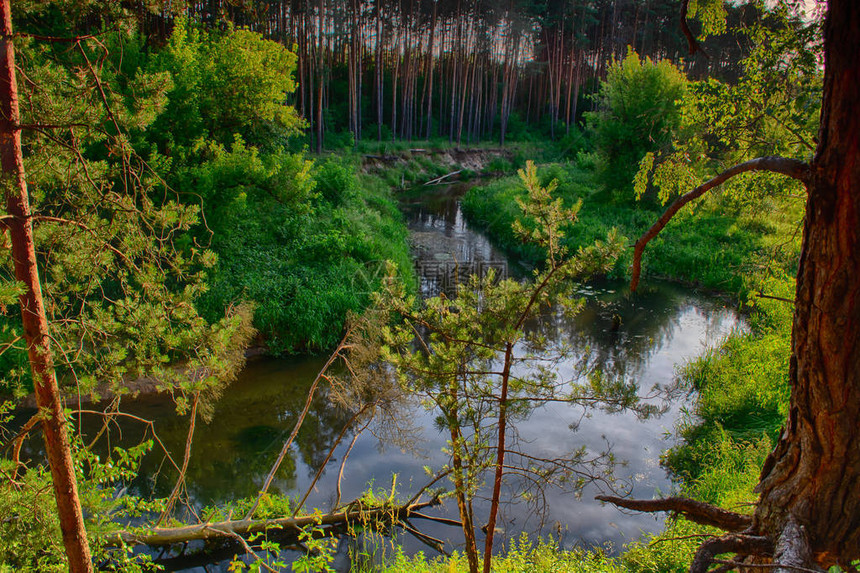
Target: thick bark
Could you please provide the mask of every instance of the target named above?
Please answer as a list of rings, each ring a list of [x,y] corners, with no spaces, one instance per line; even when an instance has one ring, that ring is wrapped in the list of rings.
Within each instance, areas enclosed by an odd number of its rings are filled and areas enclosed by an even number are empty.
[[[0,5],[0,18],[2,22],[2,55],[0,59],[0,159],[4,184],[7,214],[10,218],[3,222],[10,235],[16,279],[26,286],[26,292],[20,296],[22,323],[38,406],[43,417],[42,426],[48,460],[50,467],[62,535],[70,570],[77,573],[93,571],[70,449],[66,421],[60,399],[50,346],[50,338],[40,285],[27,187],[22,156],[20,121],[15,65],[10,0],[1,0]]]
[[[789,375],[791,394],[788,420],[777,445],[765,462],[757,490],[762,493],[754,515],[751,531],[777,545],[777,570],[849,564],[860,557],[860,443],[855,436],[860,418],[860,276],[860,116],[860,59],[860,5],[854,0],[830,0],[825,25],[825,74],[818,148],[810,166],[777,158],[764,158],[736,166],[679,199],[637,243],[634,258],[634,282],[638,277],[639,259],[646,243],[657,234],[680,207],[739,172],[761,169],[779,172],[803,180],[808,192],[805,222],[796,290]]]
[[[825,26],[825,78],[819,144],[812,166],[801,255],[797,283],[790,372],[791,394],[789,419],[777,446],[766,462],[759,485],[762,496],[755,515],[755,528],[776,540],[792,516],[805,530],[813,553],[820,564],[844,563],[860,557],[860,442],[856,437],[860,415],[860,222],[860,94],[860,5],[854,0],[831,0]]]

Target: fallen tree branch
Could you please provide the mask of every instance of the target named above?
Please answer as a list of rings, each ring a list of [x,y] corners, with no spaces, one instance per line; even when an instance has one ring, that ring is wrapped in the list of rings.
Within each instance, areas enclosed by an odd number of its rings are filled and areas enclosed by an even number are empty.
[[[714,526],[727,531],[741,531],[747,529],[752,523],[751,516],[736,513],[708,504],[687,498],[673,497],[654,500],[641,500],[629,499],[611,496],[597,496],[595,499],[628,509],[644,512],[671,512],[680,514],[689,520],[702,525]]]
[[[663,214],[635,243],[630,290],[635,291],[638,285],[641,273],[641,260],[646,245],[657,236],[680,209],[688,203],[700,197],[710,190],[716,188],[726,181],[742,173],[754,171],[765,171],[779,173],[806,183],[809,177],[810,169],[807,163],[794,159],[775,156],[766,156],[735,165],[700,186],[676,199]]]
[[[344,527],[355,521],[372,522],[402,522],[415,512],[428,507],[440,504],[438,496],[428,501],[397,506],[387,504],[378,507],[366,508],[359,502],[352,503],[344,510],[318,515],[260,520],[245,519],[203,523],[171,528],[155,528],[138,532],[132,531],[119,531],[107,535],[104,540],[108,546],[130,545],[164,546],[194,541],[207,541],[228,540],[238,535],[244,537],[253,533],[277,531],[278,536],[284,538],[296,536],[307,526],[320,526],[324,528]]]
[[[436,178],[424,183],[424,186],[429,186],[441,184],[444,180],[450,177],[458,174],[462,172],[462,170],[457,170],[452,172],[451,172],[444,175]]]

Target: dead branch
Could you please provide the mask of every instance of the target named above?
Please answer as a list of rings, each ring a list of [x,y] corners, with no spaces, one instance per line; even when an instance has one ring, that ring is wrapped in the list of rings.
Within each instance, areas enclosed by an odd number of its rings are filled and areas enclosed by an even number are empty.
[[[191,454],[191,449],[195,428],[197,411],[200,395],[199,390],[194,397],[190,418],[189,430],[188,430],[184,455],[183,462],[178,478],[170,495],[164,509],[155,525],[160,524],[172,511],[178,496],[183,487]]]
[[[341,486],[345,468],[345,466],[351,452],[360,436],[367,427],[367,425],[365,425],[355,433],[351,442],[344,455],[339,468],[338,476],[336,486],[336,499],[334,503],[334,507],[339,507],[341,500],[342,492],[342,488]]]
[[[462,170],[457,170],[452,172],[451,172],[444,175],[436,178],[424,183],[424,186],[429,186],[443,184],[444,180],[450,177],[458,174],[462,172]]]
[[[23,465],[20,461],[20,453],[25,439],[29,432],[42,420],[42,416],[41,412],[37,412],[24,424],[18,434],[3,446],[4,448],[9,444],[13,444],[13,452],[12,459],[14,466],[10,480],[10,482],[14,482],[17,477],[20,466]]]
[[[254,533],[266,532],[270,534],[276,531],[280,538],[296,537],[305,527],[317,526],[327,529],[347,526],[351,523],[358,521],[370,523],[401,523],[416,511],[437,505],[441,502],[437,496],[428,501],[394,506],[388,504],[378,507],[366,508],[359,502],[352,503],[343,510],[322,514],[261,520],[244,519],[202,523],[172,528],[156,528],[140,531],[119,531],[108,535],[103,539],[109,546],[118,546],[124,544],[132,546],[145,545],[156,547],[165,546],[193,541],[207,541],[228,540],[237,535],[245,537]]]
[[[244,518],[246,520],[250,520],[257,509],[261,500],[267,491],[273,481],[274,477],[297,435],[310,408],[318,386],[321,380],[324,378],[327,371],[340,355],[347,344],[347,340],[352,332],[350,328],[342,339],[338,346],[329,358],[315,378],[308,392],[307,398],[303,409],[297,420],[289,437],[283,446],[265,481],[254,502]]]
[[[125,417],[139,422],[147,426],[153,437],[153,439],[160,447],[166,458],[177,472],[181,472],[181,469],[171,455],[169,450],[155,431],[155,422],[129,413],[119,411],[105,412],[94,410],[78,409],[71,412],[72,415],[85,414],[90,414],[105,417],[103,418]],[[92,448],[94,445],[94,441],[89,447]]]
[[[675,200],[657,221],[635,242],[630,290],[635,291],[638,285],[641,273],[641,260],[646,245],[657,236],[680,209],[688,203],[702,196],[708,191],[717,187],[726,181],[742,173],[754,171],[765,171],[779,173],[806,183],[810,175],[810,168],[807,163],[794,159],[775,156],[766,156],[738,164],[724,171],[715,177]]]
[[[702,543],[695,555],[690,568],[690,573],[706,573],[717,555],[728,553],[736,553],[740,555],[749,555],[768,556],[773,554],[773,544],[769,538],[763,536],[730,534],[724,536],[714,537]]]
[[[420,513],[416,511],[410,515],[410,519],[423,519],[451,526],[462,527],[462,522],[458,520],[447,518],[432,516]]]
[[[756,294],[756,298],[774,300],[784,302],[791,304],[795,304],[795,300],[777,296],[762,294],[764,293],[760,292]]]
[[[365,404],[361,409],[356,412],[344,426],[336,438],[323,462],[317,471],[314,477],[303,496],[296,506],[293,512],[293,517],[295,517],[303,507],[307,499],[319,480],[337,448],[346,434],[352,427],[356,420],[373,405],[371,404]]]
[[[116,31],[116,27],[95,34],[91,34],[68,37],[45,36],[21,32],[17,32],[13,35],[16,37],[22,37],[29,38],[40,41],[55,43],[77,43],[86,40],[91,39]]]
[[[736,513],[709,504],[686,498],[675,497],[653,500],[639,500],[600,495],[594,499],[628,509],[645,512],[671,512],[680,514],[689,520],[699,524],[717,527],[729,531],[743,531],[752,525],[752,517]]]
[[[444,549],[444,542],[441,540],[426,534],[413,527],[407,523],[402,524],[403,529],[411,534],[424,544],[440,553],[447,554]]]

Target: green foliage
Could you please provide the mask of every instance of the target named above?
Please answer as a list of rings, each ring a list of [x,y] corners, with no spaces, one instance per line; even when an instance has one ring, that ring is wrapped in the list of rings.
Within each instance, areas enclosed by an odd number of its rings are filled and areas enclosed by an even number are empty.
[[[599,90],[600,111],[587,115],[588,125],[594,133],[594,142],[600,153],[600,161],[598,173],[600,181],[610,190],[622,190],[629,186],[636,172],[636,167],[646,153],[665,148],[671,141],[680,123],[679,101],[684,95],[687,85],[686,76],[667,60],[652,62],[647,56],[644,60],[631,50],[624,59],[613,64]]]
[[[334,560],[334,553],[338,542],[337,538],[323,535],[323,530],[318,527],[310,527],[302,530],[299,536],[299,540],[306,549],[305,554],[292,563],[292,570],[298,573],[331,573],[335,571],[331,566]]]
[[[736,83],[727,83],[711,78],[690,84],[681,106],[679,137],[672,143],[642,157],[635,181],[636,194],[640,197],[646,190],[655,189],[663,202],[692,189],[728,166],[760,156],[777,155],[806,160],[814,150],[821,97],[822,68],[819,59],[820,52],[818,23],[801,21],[790,14],[786,6],[777,6],[763,21],[743,31],[754,48],[741,64],[744,73]],[[754,208],[763,199],[775,196],[783,197],[800,192],[800,184],[773,173],[732,179],[724,185],[725,193],[748,208]]]
[[[340,339],[347,312],[358,313],[369,304],[371,294],[379,287],[388,259],[395,262],[404,281],[411,285],[411,265],[402,218],[384,185],[368,176],[359,180],[342,165],[333,163],[321,170],[329,189],[337,189],[337,185],[351,185],[351,191],[343,193],[335,205],[316,191],[316,180],[310,174],[311,164],[300,157],[284,154],[274,176],[268,176],[266,170],[245,172],[261,176],[231,193],[238,205],[226,210],[224,219],[211,222],[214,228],[213,247],[220,258],[210,277],[211,288],[200,304],[206,316],[215,316],[232,301],[244,299],[256,301],[254,323],[272,352],[319,351],[332,347]],[[285,190],[276,180],[281,178],[290,181],[307,199],[301,202],[280,200],[267,190]],[[224,184],[242,182],[227,172]],[[213,178],[212,187],[224,191],[219,178]],[[243,162],[252,159],[245,150]]]
[[[78,440],[73,443],[79,494],[86,518],[86,525],[94,561],[101,564],[104,569],[134,572],[156,570],[149,555],[135,555],[125,546],[111,547],[106,542],[106,536],[125,523],[162,508],[159,500],[147,501],[125,494],[125,488],[135,476],[141,459],[152,446],[151,440],[129,449],[114,448],[109,456],[100,456],[85,448]],[[0,463],[0,534],[4,542],[0,545],[0,572],[13,568],[18,571],[66,571],[68,567],[60,533],[55,501],[51,493],[52,489],[50,472],[44,466],[18,467],[12,460],[1,458]],[[5,436],[5,420],[0,417],[0,436]]]
[[[335,206],[339,206],[354,197],[357,192],[358,183],[356,173],[356,167],[349,161],[331,157],[318,164],[315,176],[317,183],[317,189],[324,199]]]
[[[230,27],[224,31],[204,29],[179,17],[166,47],[152,59],[151,68],[169,73],[174,85],[166,110],[155,122],[150,140],[158,142],[160,152],[173,156],[191,147],[197,139],[212,139],[221,144],[230,144],[237,133],[250,144],[269,146],[273,143],[282,143],[291,136],[297,135],[304,124],[292,107],[287,105],[287,96],[295,90],[296,85],[292,77],[296,64],[296,56],[279,43],[263,39],[259,33]]]
[[[205,287],[206,270],[215,262],[211,252],[192,244],[191,235],[201,221],[199,205],[184,202],[164,184],[163,178],[132,147],[168,104],[167,95],[174,85],[168,72],[146,68],[142,38],[134,34],[119,30],[106,34],[100,42],[81,42],[73,51],[30,39],[16,45],[19,65],[27,80],[20,85],[24,123],[69,126],[53,130],[34,130],[26,132],[26,163],[43,291],[51,323],[54,360],[62,382],[90,393],[98,382],[108,382],[114,391],[122,392],[125,379],[153,376],[166,385],[181,383],[179,393],[211,391],[230,378],[244,359],[235,347],[247,344],[251,334],[247,324],[249,313],[225,307],[208,322],[199,315],[194,305]],[[12,343],[3,355],[5,386],[29,389],[24,348]],[[18,306],[5,299],[2,333],[7,345],[19,335]],[[0,284],[11,285],[14,274],[9,249],[0,251]],[[172,365],[181,359],[196,376],[180,376]]]
[[[668,451],[664,461],[669,469],[687,482],[699,484],[720,475],[728,483],[716,483],[698,494],[710,499],[722,491],[733,491],[727,485],[744,475],[750,490],[757,481],[758,472],[766,454],[775,442],[788,413],[790,391],[788,380],[791,322],[789,305],[783,301],[770,300],[760,302],[751,322],[754,330],[750,333],[730,337],[719,350],[711,351],[687,365],[680,372],[680,381],[699,392],[694,409],[685,416],[679,429],[682,444]],[[792,281],[770,282],[770,291],[783,297],[793,291]],[[718,464],[714,462],[715,457],[724,459]]]
[[[748,272],[756,268],[773,267],[775,272],[791,272],[799,250],[799,239],[795,234],[802,205],[792,199],[776,197],[763,198],[756,209],[750,210],[734,201],[732,197],[712,197],[700,203],[693,214],[682,211],[649,246],[645,256],[645,270],[659,276],[666,276],[741,295],[754,287]],[[598,190],[592,174],[573,165],[551,164],[539,168],[540,178],[554,177],[559,180],[557,194],[569,205],[582,201],[577,224],[571,228],[564,242],[570,248],[587,245],[605,235],[613,226],[625,237],[639,237],[660,215],[650,202],[635,203],[630,197],[626,202],[614,201],[608,194]],[[471,224],[486,230],[494,242],[510,253],[531,264],[538,264],[546,255],[541,249],[519,240],[510,227],[516,217],[516,201],[523,193],[514,178],[503,178],[471,189],[462,200],[462,207]],[[624,277],[630,262],[630,254],[621,257],[612,274]]]
[[[524,535],[511,541],[510,549],[494,558],[492,570],[501,573],[620,573],[625,570],[616,558],[611,557],[602,549],[590,550],[578,549],[562,550],[554,539],[543,539],[533,540]],[[420,552],[410,558],[400,553],[381,570],[386,573],[458,573],[468,571],[468,565],[463,555],[457,552],[450,557],[428,558]]]

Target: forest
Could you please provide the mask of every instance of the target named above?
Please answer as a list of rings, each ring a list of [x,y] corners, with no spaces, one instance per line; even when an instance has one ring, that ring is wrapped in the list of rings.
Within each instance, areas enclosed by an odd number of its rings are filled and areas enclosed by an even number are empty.
[[[0,156],[4,200],[0,209],[0,573],[11,571],[597,572],[860,571],[860,291],[860,114],[860,6],[852,0],[249,0],[0,2]]]

